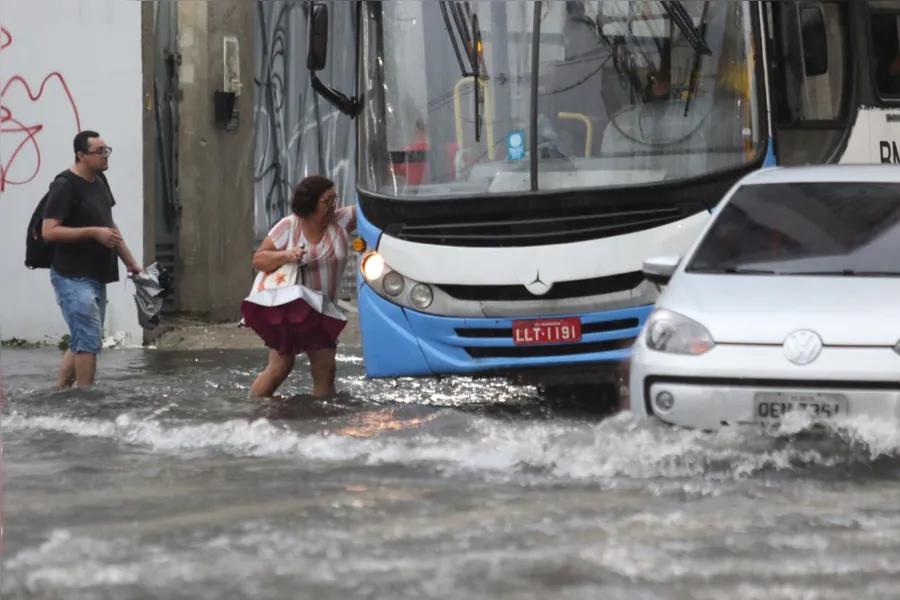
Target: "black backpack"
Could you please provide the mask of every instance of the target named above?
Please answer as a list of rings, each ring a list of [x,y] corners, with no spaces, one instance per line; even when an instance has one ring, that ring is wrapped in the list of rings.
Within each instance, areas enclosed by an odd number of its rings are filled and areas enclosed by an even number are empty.
[[[49,189],[39,202],[29,221],[26,239],[26,249],[25,266],[30,269],[49,269],[52,265],[55,253],[55,244],[45,241],[42,234],[43,214],[50,194]],[[66,169],[55,177],[54,182],[61,177],[66,179],[74,185],[72,178],[78,176]],[[97,175],[110,190],[109,184],[102,172]],[[73,201],[81,200],[76,196]]]

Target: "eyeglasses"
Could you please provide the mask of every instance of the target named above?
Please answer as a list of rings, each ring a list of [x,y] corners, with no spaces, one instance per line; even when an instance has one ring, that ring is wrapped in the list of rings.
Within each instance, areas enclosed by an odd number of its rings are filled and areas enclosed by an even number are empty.
[[[107,157],[111,155],[112,151],[112,147],[108,146],[104,146],[95,150],[84,153],[87,154],[94,154],[98,155],[102,157]]]

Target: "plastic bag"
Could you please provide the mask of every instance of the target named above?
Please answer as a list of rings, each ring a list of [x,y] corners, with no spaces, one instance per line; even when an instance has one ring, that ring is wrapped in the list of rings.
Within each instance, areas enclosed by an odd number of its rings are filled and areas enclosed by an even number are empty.
[[[138,313],[138,321],[142,328],[152,330],[160,324],[160,317],[164,300],[172,293],[171,279],[167,270],[157,263],[153,263],[142,272],[132,277],[136,292],[134,296]]]

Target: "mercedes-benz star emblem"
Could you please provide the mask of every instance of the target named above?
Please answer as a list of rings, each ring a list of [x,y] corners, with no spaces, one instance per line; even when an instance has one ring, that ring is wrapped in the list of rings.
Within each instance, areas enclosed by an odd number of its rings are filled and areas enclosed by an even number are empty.
[[[539,296],[546,294],[550,290],[552,286],[545,283],[541,280],[540,276],[540,272],[538,270],[535,280],[525,285],[526,288],[532,295]]]
[[[806,330],[800,330],[789,335],[785,340],[783,346],[784,353],[787,359],[794,364],[801,366],[808,365],[817,359],[820,354],[823,347],[823,343],[819,335],[812,331]]]

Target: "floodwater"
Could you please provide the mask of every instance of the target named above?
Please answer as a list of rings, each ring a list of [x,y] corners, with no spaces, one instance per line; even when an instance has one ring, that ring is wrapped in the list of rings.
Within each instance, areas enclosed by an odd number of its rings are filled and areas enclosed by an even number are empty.
[[[501,382],[367,382],[358,354],[339,357],[341,399],[312,402],[305,374],[291,378],[285,390],[298,396],[278,405],[254,405],[246,393],[263,353],[238,351],[182,353],[141,350],[111,350],[101,360],[102,383],[92,391],[51,392],[58,353],[44,350],[4,350],[2,359],[11,398],[1,420],[5,477],[2,599],[9,599],[388,599],[766,599],[900,599],[900,434],[892,423],[848,422],[826,433],[770,436],[744,432],[709,434],[676,430],[622,414],[606,420],[565,407],[547,408],[530,390],[510,388]]]

